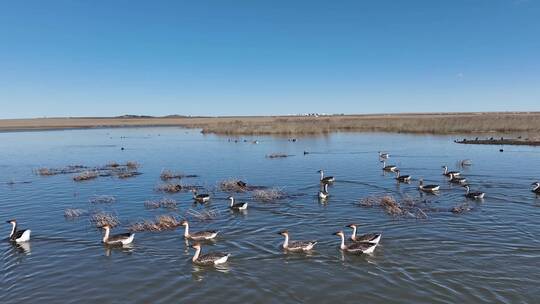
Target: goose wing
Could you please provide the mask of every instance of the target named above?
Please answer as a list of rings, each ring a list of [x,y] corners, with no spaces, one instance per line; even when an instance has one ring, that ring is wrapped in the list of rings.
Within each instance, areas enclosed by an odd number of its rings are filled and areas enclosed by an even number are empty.
[[[218,231],[210,230],[212,231],[202,231],[191,233],[190,236],[193,239],[205,239],[212,238],[216,233],[217,235]]]
[[[306,248],[312,247],[318,242],[314,241],[290,241],[288,245],[288,249],[293,250],[298,250]]]
[[[109,236],[108,241],[109,242],[122,242],[120,241],[125,240],[131,237],[132,234],[130,233],[124,233],[122,234],[118,234]]]
[[[376,246],[376,244],[368,242],[356,242],[347,246],[347,251],[355,253],[362,253],[372,247]]]
[[[229,255],[228,254],[219,252],[211,252],[209,253],[198,256],[200,257],[197,260],[198,263],[203,264],[213,264],[215,261],[225,257]]]
[[[377,233],[367,233],[369,234],[365,234],[356,236],[355,242],[368,242],[372,241],[376,239],[381,235]]]
[[[15,231],[11,237],[11,240],[15,240],[21,238],[23,235],[27,230],[19,230]]]

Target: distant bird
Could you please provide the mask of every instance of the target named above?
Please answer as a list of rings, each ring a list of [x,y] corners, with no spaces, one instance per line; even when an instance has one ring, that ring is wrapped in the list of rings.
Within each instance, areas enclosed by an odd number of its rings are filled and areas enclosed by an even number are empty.
[[[407,183],[411,181],[412,177],[411,175],[400,175],[400,171],[401,170],[397,169],[394,171],[396,174],[396,179],[398,182],[402,182]]]
[[[469,185],[464,185],[466,192],[465,197],[473,199],[483,199],[485,195],[485,194],[486,193],[478,191],[472,192],[471,193]]]
[[[324,171],[322,169],[318,171],[320,174],[320,182],[323,183],[331,183],[335,182],[335,178],[333,176],[329,176],[325,177],[324,175]]]
[[[540,194],[540,184],[539,182],[535,182],[530,185],[533,186],[532,191],[533,192],[537,194]]]
[[[194,255],[192,259],[193,264],[204,265],[217,265],[221,264],[226,263],[230,255],[229,253],[213,252],[212,252],[205,254],[201,254],[201,245],[199,244],[193,244],[195,245],[190,246],[196,250]]]
[[[389,153],[379,151],[378,153],[380,158],[383,159],[387,159],[391,156],[390,155]]]
[[[9,236],[9,240],[18,243],[26,242],[30,240],[31,230],[27,229],[28,230],[18,230],[17,227],[17,223],[15,219],[11,220],[6,221],[12,225],[12,229],[10,234]]]
[[[189,231],[189,223],[185,220],[180,223],[180,224],[185,227],[184,236],[184,238],[193,240],[198,241],[207,240],[211,240],[217,237],[219,231],[212,230],[206,231],[202,231],[191,233]]]
[[[305,151],[304,150],[303,154],[306,155],[310,153],[311,152]]]
[[[324,188],[320,190],[318,194],[319,198],[323,200],[328,198],[329,194],[328,189],[328,184],[325,183],[323,187]]]
[[[353,230],[352,234],[350,238],[353,242],[369,242],[377,244],[379,243],[382,236],[382,234],[378,233],[370,233],[361,235],[357,235],[357,224],[351,224],[346,226],[353,229]]]
[[[313,248],[317,243],[317,241],[289,241],[289,234],[288,230],[284,230],[278,233],[279,234],[285,237],[285,239],[282,245],[282,248],[288,251],[295,252],[305,251],[309,251],[313,249]]]
[[[235,203],[235,200],[233,196],[231,196],[228,198],[230,201],[229,208],[232,210],[239,211],[247,210],[248,204],[247,202],[243,202]]]
[[[208,194],[198,194],[197,190],[192,190],[193,195],[193,199],[197,202],[201,203],[205,203],[209,201],[210,199],[210,195]]]
[[[345,244],[345,237],[343,231],[339,231],[333,234],[341,237],[341,243],[339,247],[342,250],[346,252],[353,253],[361,254],[366,253],[364,254],[369,254],[373,253],[377,245],[376,243],[366,242],[354,242],[349,244]]]
[[[457,184],[465,184],[466,182],[466,178],[457,176],[453,175],[455,174],[450,174],[450,178],[449,182]]]
[[[448,171],[448,169],[447,165],[446,165],[442,166],[442,167],[444,171],[443,170],[443,175],[450,177],[450,175],[459,176],[460,174],[460,172],[458,171]]]
[[[441,188],[440,187],[439,185],[433,184],[424,185],[423,180],[424,179],[420,179],[419,184],[419,190],[426,192],[428,192],[432,193],[437,191]]]
[[[385,171],[391,172],[395,172],[396,169],[397,171],[397,166],[393,165],[386,165],[386,161],[384,160],[382,161],[383,165],[382,169]]]
[[[105,230],[105,233],[103,237],[102,242],[108,245],[127,245],[133,242],[134,237],[134,233],[127,233],[112,235],[110,235],[110,231],[111,227],[110,225],[105,225],[101,227]]]

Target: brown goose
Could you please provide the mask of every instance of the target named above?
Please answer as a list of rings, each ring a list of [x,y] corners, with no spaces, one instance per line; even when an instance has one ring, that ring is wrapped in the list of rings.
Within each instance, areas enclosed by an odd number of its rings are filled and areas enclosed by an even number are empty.
[[[108,245],[127,245],[133,242],[134,237],[134,233],[127,233],[112,235],[110,235],[110,232],[111,226],[107,225],[105,225],[101,227],[105,230],[105,234],[102,240],[102,242]]]
[[[191,233],[189,231],[189,223],[185,220],[181,222],[181,225],[185,227],[184,236],[187,239],[196,240],[194,241],[209,240],[214,239],[218,235],[219,231],[212,230],[208,231],[202,231]]]
[[[196,250],[194,255],[192,259],[193,263],[200,265],[217,265],[225,263],[228,259],[230,255],[229,253],[213,252],[212,252],[205,254],[201,254],[201,245],[199,244],[195,244],[191,247]]]
[[[351,224],[346,227],[352,228],[353,230],[352,234],[350,239],[354,242],[368,242],[378,244],[382,236],[382,234],[376,233],[370,233],[361,235],[357,235],[357,224]]]
[[[289,235],[288,230],[284,230],[278,233],[279,234],[285,237],[284,243],[282,244],[282,248],[286,250],[294,252],[305,251],[310,251],[317,243],[317,241],[289,241]]]
[[[333,234],[341,237],[341,243],[339,247],[342,250],[351,253],[363,253],[368,254],[373,253],[373,252],[377,246],[377,244],[376,243],[366,242],[354,242],[349,244],[345,244],[345,237],[343,231],[339,231]]]

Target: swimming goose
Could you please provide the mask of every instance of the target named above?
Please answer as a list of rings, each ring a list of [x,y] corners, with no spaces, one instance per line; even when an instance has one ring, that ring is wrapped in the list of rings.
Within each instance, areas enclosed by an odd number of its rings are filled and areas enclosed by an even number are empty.
[[[466,182],[466,178],[457,176],[453,174],[450,174],[450,178],[449,182],[457,184],[465,184]]]
[[[465,185],[466,192],[465,196],[468,198],[475,199],[483,199],[485,195],[485,193],[480,191],[470,192],[470,188],[469,185]]]
[[[458,176],[460,175],[460,172],[458,171],[448,171],[448,169],[447,165],[442,166],[443,170],[444,168],[443,175],[450,177],[451,175]]]
[[[397,171],[397,166],[393,165],[386,165],[386,161],[384,159],[382,162],[383,164],[383,168],[381,168],[385,171],[391,172],[395,172],[396,169]]]
[[[320,174],[320,182],[323,183],[331,183],[335,182],[335,178],[332,176],[330,176],[324,177],[324,172],[322,169],[318,171]]]
[[[9,240],[17,243],[26,242],[30,240],[31,230],[27,229],[28,230],[17,230],[17,223],[15,219],[11,220],[6,221],[12,225],[12,229],[10,234],[9,236]]]
[[[288,230],[285,230],[278,233],[279,234],[285,237],[285,239],[282,245],[282,248],[289,251],[295,252],[304,251],[308,251],[312,249],[317,243],[317,241],[289,241],[289,235]]]
[[[386,153],[384,153],[380,151],[378,153],[380,158],[383,159],[388,159],[390,156],[390,154],[385,152]]]
[[[537,194],[540,194],[540,184],[539,182],[535,182],[530,185],[533,186],[532,191],[533,192]]]
[[[205,203],[209,201],[210,199],[210,195],[208,194],[198,194],[197,190],[194,190],[192,191],[193,195],[193,199],[197,202],[201,203]]]
[[[193,244],[195,245],[190,246],[196,250],[194,255],[192,259],[192,262],[199,265],[217,265],[225,263],[228,259],[230,255],[229,253],[213,252],[212,252],[205,254],[201,254],[201,245],[199,244]]]
[[[376,244],[378,244],[382,236],[382,234],[374,233],[370,233],[361,235],[357,235],[357,225],[355,224],[351,224],[346,226],[353,229],[353,230],[352,234],[350,238],[353,242],[368,242]]]
[[[230,200],[230,203],[229,208],[233,210],[239,211],[246,210],[248,206],[248,204],[247,202],[243,202],[235,203],[235,201],[234,197],[230,196],[228,199]]]
[[[327,199],[329,195],[328,188],[328,184],[324,184],[323,190],[322,188],[321,191],[320,189],[319,194],[318,193],[320,199]]]
[[[102,240],[102,242],[108,245],[126,245],[131,244],[134,238],[134,234],[132,233],[127,233],[114,235],[110,235],[110,231],[111,227],[109,225],[105,225],[101,227],[105,230],[105,234]]]
[[[212,230],[208,231],[201,231],[193,233],[189,233],[189,226],[188,222],[185,220],[181,222],[181,225],[185,227],[184,237],[187,239],[196,240],[194,241],[209,240],[214,239],[218,235],[219,231]]]
[[[396,178],[395,178],[398,182],[402,182],[407,183],[411,181],[412,177],[411,175],[400,175],[400,170],[398,169],[395,170],[396,176]]]
[[[419,184],[419,190],[426,192],[435,192],[439,190],[440,188],[440,186],[435,184],[424,185],[423,180],[424,179],[420,179]]]
[[[351,253],[364,253],[368,254],[373,253],[373,252],[377,246],[377,244],[376,243],[366,242],[354,242],[349,244],[345,244],[345,237],[343,231],[340,231],[333,234],[341,237],[341,243],[339,248],[344,251]]]

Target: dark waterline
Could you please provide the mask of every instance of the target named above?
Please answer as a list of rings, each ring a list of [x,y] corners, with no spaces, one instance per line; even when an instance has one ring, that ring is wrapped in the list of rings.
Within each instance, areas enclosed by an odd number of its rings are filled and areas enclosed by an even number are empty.
[[[339,301],[345,303],[458,303],[535,303],[540,296],[538,289],[540,257],[539,225],[540,199],[530,192],[530,183],[540,179],[540,148],[508,145],[501,154],[496,146],[460,145],[453,143],[454,136],[413,135],[374,133],[338,133],[323,137],[301,137],[295,143],[279,137],[247,136],[248,142],[229,142],[227,138],[179,128],[154,128],[98,129],[32,132],[0,133],[0,219],[17,218],[22,228],[32,228],[32,240],[23,246],[14,246],[5,240],[0,243],[3,264],[1,303],[36,302],[90,303],[99,301],[141,303],[214,302],[286,303]],[[216,229],[221,231],[217,242],[203,246],[203,251],[222,251],[232,253],[228,265],[220,269],[194,267],[190,260],[194,250],[187,248],[181,230],[160,232],[137,232],[132,248],[108,249],[100,244],[102,232],[93,227],[86,215],[74,220],[65,220],[64,208],[103,209],[117,214],[122,223],[115,231],[124,231],[132,223],[162,214],[184,215],[193,206],[189,193],[165,194],[154,191],[163,168],[200,176],[182,182],[202,186],[214,196],[208,207],[199,206],[194,209],[218,209],[218,217],[208,222],[192,222],[193,230]],[[129,160],[140,162],[142,175],[127,179],[104,177],[76,184],[69,175],[41,177],[31,171],[39,167],[62,167],[73,164],[96,166]],[[236,176],[252,185],[278,187],[292,196],[282,201],[267,204],[253,201],[250,193],[236,195],[238,200],[247,200],[250,205],[247,214],[232,213],[227,208],[227,194],[216,190],[217,182]],[[355,205],[363,197],[387,194],[400,197],[423,198],[439,212],[428,213],[429,219],[392,218],[378,208],[362,208]],[[332,234],[352,222],[361,223],[360,231],[380,231],[384,233],[381,244],[371,256],[343,255],[337,248],[339,239]],[[465,202],[463,188],[446,183],[440,168],[445,163],[453,170],[462,159],[472,159],[473,166],[461,169],[473,188],[488,192],[483,202],[470,202],[471,212],[459,215],[448,212],[451,208]],[[397,165],[402,172],[443,186],[439,196],[420,196],[415,185],[397,185],[391,175],[383,176],[377,157],[379,149],[393,153],[389,163]],[[293,239],[315,239],[319,242],[312,254],[284,254],[278,246],[282,240],[275,232],[288,227]],[[337,177],[327,204],[320,204],[317,199],[319,168]],[[179,210],[145,209],[144,200],[169,197],[179,201]],[[87,201],[95,195],[115,195],[116,203],[93,205]],[[293,156],[279,159],[264,158],[270,153],[282,153]],[[6,223],[0,231],[6,238],[11,228]]]

